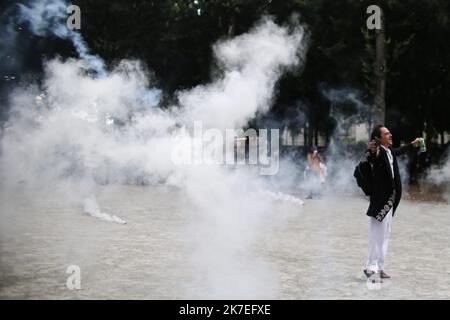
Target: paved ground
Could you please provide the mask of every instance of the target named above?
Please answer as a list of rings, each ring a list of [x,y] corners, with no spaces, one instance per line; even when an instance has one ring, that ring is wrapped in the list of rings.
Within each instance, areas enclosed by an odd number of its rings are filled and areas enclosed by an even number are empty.
[[[259,224],[265,225],[242,246],[232,237],[220,244],[208,239],[208,224],[189,208],[190,203],[182,191],[166,188],[126,186],[118,188],[102,187],[96,191],[98,201],[104,211],[117,215],[127,221],[126,225],[102,221],[85,214],[79,202],[69,200],[60,193],[27,194],[10,190],[0,192],[0,298],[51,299],[172,299],[225,298],[320,299],[450,299],[450,209],[448,204],[438,203],[402,201],[393,223],[386,270],[394,278],[379,285],[368,285],[362,274],[366,256],[368,219],[363,212],[369,203],[361,197],[327,196],[320,200],[305,200],[305,206],[275,200],[273,213],[260,218]],[[77,264],[81,269],[81,290],[69,290],[66,286],[66,267]]]

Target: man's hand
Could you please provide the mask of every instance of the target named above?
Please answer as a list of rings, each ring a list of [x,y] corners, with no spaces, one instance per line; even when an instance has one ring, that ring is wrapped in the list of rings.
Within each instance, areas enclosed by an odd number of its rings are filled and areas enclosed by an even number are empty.
[[[416,138],[415,140],[411,142],[412,145],[416,147],[418,147],[420,142],[419,138]]]
[[[369,148],[372,153],[375,153],[377,150],[377,145],[375,140],[371,140],[369,143]]]

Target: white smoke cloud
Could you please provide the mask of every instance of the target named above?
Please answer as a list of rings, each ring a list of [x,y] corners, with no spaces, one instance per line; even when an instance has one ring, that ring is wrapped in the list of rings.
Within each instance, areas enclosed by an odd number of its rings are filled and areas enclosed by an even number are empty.
[[[85,73],[85,65],[83,61],[71,59],[65,62],[54,60],[46,63],[46,77],[43,85],[44,93],[39,95],[37,89],[32,90],[28,88],[18,89],[12,96],[11,116],[5,131],[5,136],[2,142],[5,153],[3,159],[9,167],[13,165],[24,170],[8,171],[8,176],[19,175],[26,175],[25,179],[30,182],[36,180],[40,183],[42,179],[61,179],[81,176],[87,173],[85,162],[94,157],[97,162],[86,167],[107,167],[118,169],[112,177],[102,177],[124,182],[127,170],[134,166],[138,168],[152,167],[148,174],[163,173],[165,169],[169,169],[166,164],[162,169],[160,158],[152,152],[152,146],[160,144],[161,139],[170,139],[167,130],[175,122],[167,114],[154,108],[148,99],[143,99],[147,80],[136,62],[123,62],[105,78],[92,78]],[[170,152],[169,145],[165,153]],[[90,178],[95,178],[95,171]]]
[[[67,28],[66,23],[67,15],[66,11],[69,5],[68,1],[60,0],[36,0],[29,2],[29,5],[23,4],[18,4],[20,9],[20,14],[17,20],[21,23],[28,23],[31,32],[39,36],[44,36],[53,35],[63,39],[66,39],[71,41],[78,53],[80,58],[87,62],[92,69],[96,71],[98,75],[105,76],[105,62],[99,57],[90,53],[88,47],[80,34]]]
[[[126,224],[126,221],[115,215],[112,215],[102,212],[95,198],[86,198],[83,203],[84,209],[85,211],[94,217],[110,222],[114,222],[122,224]]]
[[[437,184],[444,184],[449,182],[450,180],[450,161],[446,161],[445,165],[440,166],[436,166],[432,168],[431,172],[429,177],[431,181]]]
[[[215,82],[178,93],[179,105],[163,110],[157,106],[159,90],[148,89],[149,82],[148,73],[138,61],[125,61],[105,72],[103,60],[90,54],[80,36],[60,29],[64,1],[40,1],[22,7],[23,16],[37,35],[53,34],[71,40],[75,44],[81,59],[51,60],[45,63],[45,75],[42,86],[31,85],[15,89],[11,96],[11,113],[1,141],[1,177],[4,188],[27,188],[31,190],[53,189],[69,183],[67,198],[78,198],[85,212],[99,219],[124,223],[119,217],[103,212],[95,198],[95,183],[119,184],[128,183],[164,184],[182,188],[188,196],[191,206],[185,210],[195,218],[192,224],[195,245],[190,263],[198,273],[206,276],[202,297],[236,297],[241,298],[272,297],[276,288],[276,278],[272,270],[260,259],[253,260],[247,253],[264,232],[263,218],[274,214],[273,199],[298,205],[302,203],[300,199],[279,193],[273,193],[268,197],[269,184],[247,168],[230,169],[223,166],[199,165],[175,166],[170,159],[171,151],[176,143],[185,138],[194,121],[201,121],[205,128],[240,128],[258,113],[269,111],[274,95],[274,87],[282,72],[299,64],[305,51],[302,27],[290,29],[276,25],[271,19],[264,19],[249,32],[236,38],[220,42],[213,49],[223,72]]]
[[[369,131],[373,127],[374,109],[371,105],[363,102],[362,92],[352,88],[342,88],[338,89],[330,88],[326,88],[324,84],[320,93],[330,101],[331,105],[331,116],[336,120],[337,124],[335,135],[346,134],[348,130],[352,125],[361,124],[366,124]],[[352,113],[341,109],[343,104],[351,105],[353,108]],[[369,135],[368,131],[367,135]]]
[[[259,112],[264,113],[269,110],[274,91],[274,86],[285,68],[294,66],[301,62],[305,51],[299,47],[304,35],[302,28],[298,28],[292,32],[285,28],[281,28],[269,19],[265,19],[249,33],[242,35],[230,40],[220,42],[213,47],[216,58],[224,72],[223,76],[218,81],[206,86],[199,86],[194,89],[179,94],[180,104],[185,108],[189,120],[202,120],[205,126],[221,129],[242,127]]]
[[[353,125],[366,124],[369,129],[371,126],[371,107],[363,102],[362,94],[359,90],[352,88],[331,88],[323,83],[321,86],[321,94],[330,102],[330,117],[335,120],[336,125],[327,145],[326,153],[322,155],[326,159],[327,173],[326,183],[321,186],[320,192],[324,194],[363,195],[362,191],[357,186],[353,174],[356,164],[362,159],[365,147],[355,143],[352,147],[341,138],[351,134],[350,129]],[[315,188],[313,179],[304,179],[301,184],[303,190],[311,190]],[[345,104],[351,110],[341,110]]]
[[[428,184],[435,185],[439,186],[445,199],[450,203],[450,155],[448,153],[444,155],[444,160],[442,164],[433,166],[427,171],[423,181]]]

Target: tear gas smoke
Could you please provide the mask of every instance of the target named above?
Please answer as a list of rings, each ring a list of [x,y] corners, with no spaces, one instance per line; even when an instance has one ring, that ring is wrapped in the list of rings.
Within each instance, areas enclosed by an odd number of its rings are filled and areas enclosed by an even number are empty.
[[[80,34],[66,30],[62,21],[66,6],[65,1],[33,1],[28,6],[21,5],[21,20],[29,23],[30,30],[41,36],[50,34],[72,41],[81,59],[54,59],[44,63],[45,76],[41,86],[33,84],[17,88],[11,95],[10,115],[1,142],[1,175],[3,188],[11,190],[26,189],[30,192],[45,189],[50,192],[58,188],[67,190],[67,198],[78,198],[85,211],[96,218],[125,224],[122,218],[102,212],[95,198],[95,184],[157,184],[176,187],[184,190],[191,203],[185,212],[192,217],[192,234],[196,242],[190,263],[197,273],[206,277],[205,291],[191,293],[212,298],[228,297],[241,298],[272,297],[277,287],[274,272],[260,259],[244,255],[264,232],[263,218],[274,214],[273,203],[267,196],[268,183],[246,167],[231,169],[221,166],[200,165],[178,166],[171,162],[171,151],[175,144],[187,137],[194,121],[201,121],[205,128],[223,129],[242,127],[258,113],[264,113],[270,108],[274,95],[274,86],[283,72],[301,63],[306,49],[303,39],[303,29],[299,26],[292,28],[278,26],[269,18],[263,19],[249,32],[235,38],[222,41],[214,46],[214,54],[222,71],[219,77],[209,84],[177,93],[179,104],[167,109],[158,108],[159,90],[149,88],[148,73],[140,62],[124,60],[107,70],[102,59],[91,54]],[[270,197],[301,204],[300,199],[279,193]]]
[[[103,60],[97,56],[90,54],[87,46],[80,33],[68,29],[65,22],[66,22],[67,16],[66,11],[69,5],[66,1],[60,0],[42,0],[38,1],[31,1],[28,5],[24,4],[18,4],[20,11],[18,18],[19,23],[28,23],[30,29],[35,35],[42,36],[54,35],[54,36],[71,41],[80,57],[82,59],[88,63],[90,67],[100,75],[105,75],[105,64]]]
[[[427,171],[425,176],[422,180],[426,183],[433,184],[441,187],[442,189],[444,198],[450,203],[450,156],[448,152],[444,155],[444,159],[442,164],[433,166]]]

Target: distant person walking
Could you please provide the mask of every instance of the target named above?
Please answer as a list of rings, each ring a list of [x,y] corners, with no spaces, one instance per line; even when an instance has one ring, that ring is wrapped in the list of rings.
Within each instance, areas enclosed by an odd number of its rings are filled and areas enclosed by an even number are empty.
[[[392,135],[386,126],[379,124],[372,130],[369,148],[366,152],[366,158],[370,162],[372,169],[372,174],[370,204],[367,213],[370,218],[369,236],[368,245],[368,260],[364,272],[367,277],[371,277],[375,274],[379,274],[381,278],[391,278],[384,270],[385,259],[388,247],[388,241],[392,217],[393,217],[402,195],[402,187],[400,174],[396,156],[401,154],[414,146],[419,146],[419,138],[406,145],[396,149],[392,148]]]
[[[320,197],[321,193],[322,186],[326,180],[327,171],[326,173],[327,168],[324,161],[322,156],[320,155],[316,146],[313,146],[308,153],[307,157],[308,165],[306,170],[306,174],[309,180],[309,188],[310,192],[307,198],[311,199],[315,196]]]

